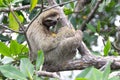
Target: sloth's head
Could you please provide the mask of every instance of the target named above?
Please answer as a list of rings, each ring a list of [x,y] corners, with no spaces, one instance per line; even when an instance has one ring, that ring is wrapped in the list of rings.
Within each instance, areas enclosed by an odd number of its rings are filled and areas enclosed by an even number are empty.
[[[44,17],[43,16],[42,23],[49,30],[50,27],[52,26],[53,28],[56,25],[60,18],[59,13],[58,13],[58,10],[55,9],[50,9],[51,10],[45,11],[45,14],[44,14],[44,12],[42,13]],[[45,15],[45,16],[44,15]]]

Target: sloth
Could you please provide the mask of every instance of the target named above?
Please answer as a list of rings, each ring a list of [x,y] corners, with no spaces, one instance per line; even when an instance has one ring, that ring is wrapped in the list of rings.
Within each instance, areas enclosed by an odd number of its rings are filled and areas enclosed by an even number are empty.
[[[42,50],[44,53],[45,60],[43,61],[47,64],[58,65],[68,61],[72,59],[76,54],[76,50],[79,46],[82,41],[82,32],[80,30],[76,30],[73,28],[69,28],[71,27],[66,26],[59,28],[57,32],[55,33],[50,30],[51,25],[52,26],[54,27],[57,23],[59,21],[60,17],[59,11],[55,9],[51,9],[43,12],[32,22],[27,31],[27,37],[29,40],[29,42],[31,47],[30,58],[33,58],[30,60],[34,60],[36,59],[38,50]]]

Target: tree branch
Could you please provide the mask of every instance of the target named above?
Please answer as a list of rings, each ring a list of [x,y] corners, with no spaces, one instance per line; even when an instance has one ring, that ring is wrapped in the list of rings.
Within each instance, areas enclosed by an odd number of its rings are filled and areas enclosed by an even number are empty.
[[[100,3],[104,0],[97,0],[97,2],[94,7],[89,14],[86,20],[84,21],[83,22],[80,28],[82,31],[84,29],[86,25],[92,18],[99,7]]]
[[[75,6],[74,12],[76,12],[72,15],[76,18],[78,18],[80,12],[84,7],[85,5],[91,2],[91,0],[78,0]]]
[[[5,25],[4,24],[0,24],[0,27],[2,27],[9,30],[13,32],[22,34],[24,32],[20,31],[16,31],[9,28]]]
[[[44,69],[48,70],[46,71],[53,72],[65,71],[72,70],[82,70],[88,67],[93,66],[98,69],[99,69],[104,66],[104,65],[110,61],[111,63],[112,61],[111,68],[113,70],[115,70],[120,69],[120,56],[116,57],[115,56],[101,57],[93,57],[86,59],[88,58],[84,58],[87,56],[88,57],[87,55],[85,56],[80,59],[76,60],[72,60],[68,62],[65,64],[57,66],[46,66],[48,67]]]
[[[15,11],[25,10],[30,8],[30,5],[24,5],[26,6],[16,7],[12,10]],[[9,8],[2,8],[4,9],[0,9],[0,12],[10,12]],[[35,6],[36,10],[38,8],[41,8],[41,4],[40,6],[39,4]],[[44,8],[48,7],[46,6],[42,7]]]

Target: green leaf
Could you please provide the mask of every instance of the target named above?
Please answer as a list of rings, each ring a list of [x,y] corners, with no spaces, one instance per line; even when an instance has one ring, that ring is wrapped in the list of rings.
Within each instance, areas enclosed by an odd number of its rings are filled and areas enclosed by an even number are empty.
[[[9,47],[8,47],[2,42],[0,42],[0,52],[2,55],[10,57],[11,56]]]
[[[19,26],[17,22],[11,12],[9,14],[9,27],[14,30],[18,31],[19,30]]]
[[[23,34],[19,34],[17,37],[18,44],[19,43],[23,43],[25,40],[25,36]]]
[[[110,1],[107,0],[106,3],[106,7],[105,8],[106,12],[108,12],[113,11],[114,7],[116,4],[114,0],[108,0]]]
[[[20,54],[21,50],[20,52],[19,43],[18,45],[17,41],[13,40],[11,40],[10,45],[10,50],[11,54],[15,55]]]
[[[77,25],[77,21],[75,17],[71,16],[70,19],[71,22],[73,26],[77,26],[76,23]]]
[[[77,78],[74,80],[87,80],[89,79],[83,78]]]
[[[120,76],[115,76],[109,79],[110,80],[120,80]]]
[[[106,44],[104,48],[104,56],[107,56],[111,48],[111,43],[109,39],[108,39]]]
[[[15,19],[11,12],[9,14],[9,27],[14,30],[18,31],[19,29],[19,25]],[[25,20],[24,19],[22,15],[18,15],[15,11],[15,14],[18,19],[21,23]]]
[[[108,80],[109,75],[111,70],[110,69],[111,62],[107,62],[109,63],[107,64],[103,73],[103,79],[101,80]]]
[[[11,39],[7,36],[3,36],[5,35],[0,34],[0,40],[3,41],[9,41]]]
[[[88,74],[86,73],[90,72],[93,67],[88,67],[90,68],[87,68],[80,73],[77,77],[78,78],[83,78]]]
[[[10,45],[10,49],[11,55],[15,56],[20,54],[23,53],[27,53],[28,52],[28,48],[24,45],[20,44],[15,40],[11,40]]]
[[[97,23],[97,32],[100,33],[101,24],[99,20]]]
[[[4,2],[7,6],[10,5],[13,0],[3,0]]]
[[[27,80],[25,76],[18,70],[14,67],[10,65],[4,65],[0,66],[0,71],[4,76],[9,78],[12,79],[26,80]]]
[[[32,80],[32,78],[34,71],[34,67],[31,63],[29,59],[25,58],[22,58],[20,61],[20,70],[25,76],[30,78],[30,80]]]
[[[33,76],[34,80],[44,80],[42,78],[36,75]],[[54,80],[54,79],[53,78],[53,80]],[[55,80],[56,80],[56,79],[55,78]]]
[[[25,46],[27,45],[23,45],[18,43],[19,44],[19,48],[21,53],[28,53],[29,49]]]
[[[36,5],[38,1],[39,0],[31,0],[30,7],[30,11],[32,11]]]
[[[7,6],[4,2],[4,0],[0,0],[0,7],[7,7]]]
[[[27,5],[31,3],[29,2],[32,0],[23,0],[22,3],[23,5]]]
[[[92,32],[96,32],[96,28],[92,25],[90,24],[86,24],[88,29],[90,29]]]
[[[73,10],[68,8],[64,7],[64,12],[67,16],[68,15],[73,13]]]
[[[113,52],[114,57],[115,56],[119,56],[119,54],[116,50],[115,52]]]
[[[70,3],[70,8],[74,8],[75,4],[74,3]]]
[[[14,0],[10,3],[14,5],[14,4],[24,1],[22,0]]]
[[[39,53],[38,54],[36,62],[36,70],[40,69],[40,66],[43,65],[44,61],[44,54],[42,50],[41,50],[37,52]]]
[[[87,74],[85,77],[86,78],[89,80],[102,80],[102,75],[103,77],[102,72],[95,68],[92,68]]]
[[[102,80],[102,72],[98,70],[93,67],[89,67],[91,68],[88,68],[81,72],[77,77],[78,78],[86,78],[88,80]]]
[[[103,12],[105,8],[106,4],[106,2],[107,1],[103,0],[103,2],[101,3],[99,8],[98,9],[99,12]]]

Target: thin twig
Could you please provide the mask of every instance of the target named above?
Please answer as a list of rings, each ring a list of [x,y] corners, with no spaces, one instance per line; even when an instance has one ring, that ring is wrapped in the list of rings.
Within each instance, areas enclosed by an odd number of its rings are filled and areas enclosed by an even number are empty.
[[[30,5],[24,5],[26,6],[16,7],[12,10],[14,11],[17,11],[29,9],[30,7]],[[1,9],[0,7],[0,12],[10,12],[9,8],[3,8]],[[37,8],[41,8],[42,5],[38,4],[34,7],[37,9]],[[46,6],[42,7],[44,8],[48,7]]]
[[[96,4],[89,14],[86,20],[84,21],[83,22],[80,28],[82,31],[86,25],[92,18],[99,7],[100,3],[104,0],[98,0]]]
[[[44,7],[44,3],[43,0],[41,0],[41,12],[42,12]]]
[[[12,10],[14,11],[17,11],[29,9],[30,7],[30,5],[24,5],[26,6],[16,7]],[[69,3],[72,2],[77,1],[75,0],[71,0],[73,1],[68,1],[60,4],[58,5],[53,6],[47,9],[46,10],[59,6],[61,6]],[[1,9],[0,7],[0,12],[10,12],[9,8],[3,8]],[[41,6],[43,5],[38,4],[34,7],[37,9],[38,8],[45,8],[49,7],[44,5],[44,7]]]
[[[38,71],[36,74],[39,76],[43,76],[47,77],[56,78],[60,80],[64,80],[62,79],[55,73],[43,71]]]
[[[80,18],[79,17],[80,14],[78,14],[84,10],[84,6],[90,3],[92,0],[78,0],[75,6],[74,10],[74,14],[72,15],[76,18]]]
[[[70,0],[72,1],[63,2],[65,3],[58,4],[51,6],[48,8],[43,11],[45,11],[59,6],[62,6],[69,3],[77,1],[78,0]]]
[[[13,32],[22,34],[24,32],[20,31],[16,31],[7,27],[6,25],[2,24],[0,24],[0,27],[2,27],[9,30]]]

